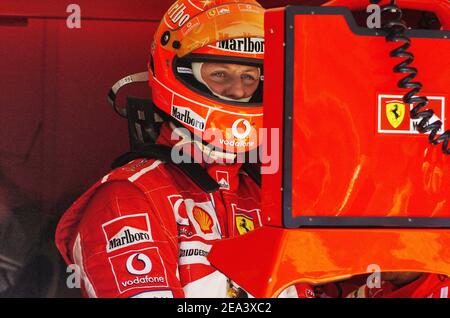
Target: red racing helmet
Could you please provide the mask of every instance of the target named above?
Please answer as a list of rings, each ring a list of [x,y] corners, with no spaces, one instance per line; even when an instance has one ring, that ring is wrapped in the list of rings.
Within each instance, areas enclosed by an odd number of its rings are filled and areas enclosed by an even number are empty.
[[[263,121],[263,104],[262,97],[264,46],[264,10],[255,0],[178,0],[169,8],[155,34],[151,50],[151,59],[149,65],[149,84],[152,90],[153,102],[162,112],[170,116],[173,120],[186,128],[192,133],[202,138],[203,142],[210,144],[219,149],[234,153],[246,152],[257,148],[261,143],[258,133]],[[224,63],[257,66],[260,71],[259,85],[254,94],[244,101],[225,98],[211,91],[205,82],[201,81],[196,73],[196,66],[203,62]]]

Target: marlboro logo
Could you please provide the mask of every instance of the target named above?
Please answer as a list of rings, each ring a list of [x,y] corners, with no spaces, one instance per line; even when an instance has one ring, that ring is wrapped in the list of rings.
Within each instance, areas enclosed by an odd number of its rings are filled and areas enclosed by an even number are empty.
[[[169,20],[172,24],[171,27],[174,28],[183,26],[184,24],[188,22],[191,16],[190,14],[186,12],[188,9],[185,4],[179,2],[175,2],[172,6],[167,12],[167,16]]]
[[[229,14],[231,13],[230,8],[229,6],[222,6],[217,8],[217,11],[219,15]]]
[[[135,215],[125,216],[113,220],[102,225],[107,243],[106,249],[108,253],[129,246],[146,242],[152,242],[152,238],[148,216],[145,214],[139,214]]]
[[[220,186],[220,189],[229,190],[230,190],[230,188],[229,173],[226,171],[216,171],[216,178],[217,182]]]
[[[222,41],[216,43],[215,47],[227,51],[245,53],[264,54],[264,40],[260,38],[240,38],[238,39],[230,39]]]
[[[173,105],[172,108],[172,117],[173,117],[189,126],[199,130],[204,131],[206,126],[206,119],[205,119],[190,109],[188,108]]]

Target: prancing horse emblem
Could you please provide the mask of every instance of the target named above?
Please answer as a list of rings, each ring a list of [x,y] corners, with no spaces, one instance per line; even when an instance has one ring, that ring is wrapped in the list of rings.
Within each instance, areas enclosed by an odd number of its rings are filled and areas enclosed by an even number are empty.
[[[400,126],[403,121],[405,117],[405,110],[406,108],[404,103],[397,101],[391,101],[386,104],[386,115],[389,122],[394,128],[398,128]]]

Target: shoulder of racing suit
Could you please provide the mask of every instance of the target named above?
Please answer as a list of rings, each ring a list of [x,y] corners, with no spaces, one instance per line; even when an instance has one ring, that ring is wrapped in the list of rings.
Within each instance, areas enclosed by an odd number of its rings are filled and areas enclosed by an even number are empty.
[[[118,281],[129,274],[126,266],[122,268],[126,261],[119,262],[121,257],[133,257],[130,253],[143,250],[139,255],[149,260],[153,267],[163,274],[139,285],[147,290],[155,290],[159,296],[179,296],[183,294],[177,278],[173,274],[177,270],[168,270],[168,266],[176,267],[178,256],[178,234],[176,221],[171,208],[170,196],[178,194],[180,189],[198,189],[198,196],[206,195],[172,165],[153,159],[137,159],[111,172],[96,183],[67,210],[59,222],[56,234],[56,245],[68,265],[72,264],[77,265],[84,283],[83,290],[89,297],[129,297],[136,293],[132,283],[130,288],[125,288],[123,284],[134,281],[130,275],[130,280]],[[111,271],[105,269],[105,264],[111,265]],[[105,281],[115,282],[113,286]]]

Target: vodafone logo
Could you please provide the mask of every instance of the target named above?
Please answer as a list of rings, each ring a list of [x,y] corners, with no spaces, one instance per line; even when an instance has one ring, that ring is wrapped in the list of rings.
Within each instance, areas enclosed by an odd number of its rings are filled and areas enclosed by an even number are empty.
[[[187,226],[190,224],[187,214],[186,210],[186,206],[185,206],[183,197],[180,195],[172,195],[167,197],[172,207],[176,220],[177,224]]]
[[[238,139],[244,139],[248,137],[250,135],[252,127],[249,121],[245,119],[237,119],[232,126],[232,135]],[[241,131],[243,130],[238,126],[242,123],[244,125],[245,129],[242,133]]]
[[[134,251],[127,252],[110,257],[109,260],[118,290],[122,293],[132,289],[147,289],[159,287],[164,288],[168,286],[166,267],[157,247],[148,248]]]
[[[149,257],[144,254],[140,253],[135,253],[128,258],[126,262],[126,267],[128,272],[133,275],[144,275],[150,273],[152,269],[152,263]],[[143,264],[144,265],[142,269],[136,269],[136,268],[134,264],[136,263],[139,262]]]

